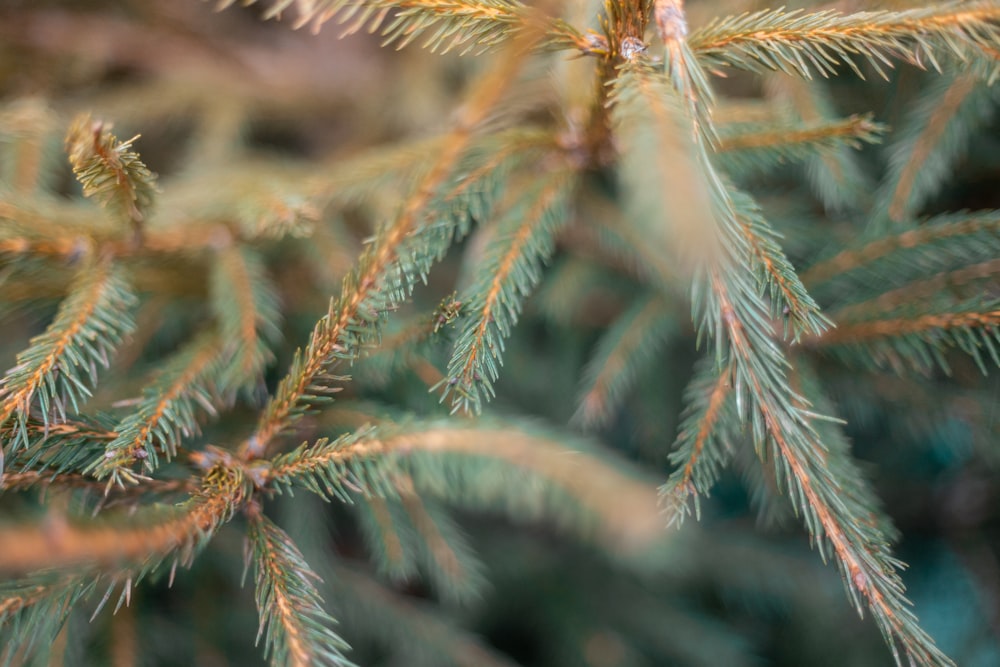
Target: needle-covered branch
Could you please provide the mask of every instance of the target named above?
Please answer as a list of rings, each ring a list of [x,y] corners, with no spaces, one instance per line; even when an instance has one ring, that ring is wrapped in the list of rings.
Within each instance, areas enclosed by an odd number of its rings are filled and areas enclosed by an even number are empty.
[[[256,599],[260,620],[258,639],[265,637],[264,654],[273,666],[306,667],[316,665],[327,667],[348,667],[354,664],[343,655],[350,648],[334,631],[335,620],[323,609],[323,600],[315,585],[319,580],[289,536],[255,508],[250,514],[248,540],[247,566],[253,563],[256,574]]]
[[[846,66],[863,78],[863,65],[868,65],[884,78],[895,60],[923,67],[930,66],[940,70],[945,59],[994,61],[1000,46],[1000,5],[992,0],[973,2],[946,2],[939,5],[896,12],[888,11],[864,12],[846,15],[836,10],[809,12],[799,10],[769,9],[716,20],[690,35],[690,48],[708,70],[717,70],[727,66],[758,72],[777,70],[806,77],[837,75],[838,67]]]

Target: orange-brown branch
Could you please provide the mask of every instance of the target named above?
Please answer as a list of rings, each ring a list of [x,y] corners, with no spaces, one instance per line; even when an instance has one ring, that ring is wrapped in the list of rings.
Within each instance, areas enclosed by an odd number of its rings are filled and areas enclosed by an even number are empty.
[[[908,161],[901,172],[892,196],[888,212],[890,219],[897,222],[903,220],[908,212],[908,205],[915,182],[928,157],[937,145],[948,125],[970,93],[979,85],[979,81],[973,76],[959,76],[948,88],[912,147]]]
[[[909,318],[902,317],[850,324],[842,324],[820,336],[812,338],[808,342],[814,345],[829,345],[857,343],[879,338],[898,337],[907,335],[972,328],[994,328],[1000,325],[1000,311],[989,311],[981,313],[951,313],[923,315]]]
[[[62,358],[64,352],[80,331],[89,321],[100,300],[112,268],[109,261],[105,260],[95,264],[92,268],[94,275],[87,278],[90,282],[75,318],[61,331],[57,339],[51,343],[51,349],[28,379],[17,387],[10,389],[3,397],[3,402],[0,406],[0,425],[4,424],[16,412],[27,413],[33,394],[41,385],[49,374],[55,371]]]
[[[951,224],[922,226],[894,236],[877,239],[860,248],[847,249],[830,258],[815,264],[801,275],[803,282],[808,285],[820,284],[836,276],[874,261],[888,255],[896,250],[912,248],[931,242],[962,236],[967,236],[982,232],[1000,230],[1000,220],[994,216],[975,217]]]
[[[58,517],[51,517],[40,525],[20,526],[14,525],[0,528],[0,571],[8,573],[24,573],[37,570],[81,565],[103,567],[140,565],[149,559],[162,557],[181,550],[181,559],[191,558],[190,548],[204,536],[211,533],[241,505],[244,499],[242,480],[235,472],[216,469],[208,474],[214,481],[206,483],[194,500],[182,510],[177,511],[164,520],[158,517],[139,522],[116,524],[102,522],[89,525],[72,523]]]

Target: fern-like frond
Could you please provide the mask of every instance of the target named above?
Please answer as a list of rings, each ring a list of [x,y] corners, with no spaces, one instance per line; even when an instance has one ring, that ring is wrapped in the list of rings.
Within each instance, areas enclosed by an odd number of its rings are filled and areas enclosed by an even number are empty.
[[[568,200],[574,184],[574,172],[565,170],[559,170],[543,179],[507,211],[491,232],[495,233],[488,255],[477,268],[477,281],[462,295],[463,313],[459,334],[443,386],[442,400],[451,397],[454,410],[480,412],[484,403],[494,396],[493,383],[498,380],[504,344],[521,311],[523,301],[540,281],[543,262],[547,261],[555,247],[555,235],[568,218]]]
[[[161,456],[168,461],[175,457],[182,438],[194,435],[199,429],[199,418],[202,414],[215,415],[221,402],[218,389],[219,378],[226,371],[221,359],[226,344],[216,332],[207,332],[183,347],[165,362],[152,382],[142,389],[142,397],[127,416],[116,427],[117,437],[107,444],[104,455],[95,460],[88,471],[100,479],[108,478],[110,485],[136,484],[140,474],[131,468],[139,461],[144,472],[151,472],[159,466]]]
[[[942,58],[951,57],[963,61],[976,58],[993,61],[1000,44],[1000,6],[991,0],[969,2],[944,2],[932,7],[905,10],[867,12],[845,15],[836,10],[811,11],[770,9],[719,19],[692,34],[689,41],[691,48],[705,67],[712,70],[728,66],[758,72],[777,70],[809,78],[815,73],[824,76],[836,75],[838,66],[846,65],[863,78],[862,64],[867,64],[882,76],[898,60],[918,66],[930,65],[940,70]]]
[[[75,175],[82,185],[84,197],[92,197],[124,221],[129,222],[138,233],[145,220],[157,192],[156,177],[142,162],[131,146],[139,135],[121,143],[110,131],[110,126],[100,121],[95,121],[88,115],[81,115],[73,121],[66,138],[66,148]]]
[[[11,440],[6,443],[5,450],[8,454],[30,443],[26,427],[29,415],[36,414],[46,424],[65,420],[68,411],[77,412],[96,384],[98,367],[108,367],[110,356],[132,330],[133,324],[130,312],[135,300],[122,271],[105,258],[90,258],[74,278],[69,294],[60,306],[55,318],[44,333],[32,339],[30,347],[18,355],[17,362],[0,383],[0,427],[13,420],[18,424]]]
[[[886,180],[877,197],[875,216],[887,216],[889,222],[897,222],[914,217],[925,203],[946,185],[956,163],[967,150],[969,139],[991,121],[998,97],[996,92],[981,82],[976,76],[960,72],[929,84],[904,120],[889,148],[889,168]]]
[[[272,0],[265,14],[265,18],[274,18],[293,5],[297,13],[295,28],[310,24],[316,32],[331,18],[344,26],[343,36],[363,31],[381,34],[383,46],[394,45],[400,49],[425,36],[421,46],[435,52],[445,53],[455,50],[463,54],[469,53],[480,54],[507,40],[530,22],[542,20],[532,8],[515,0]],[[545,19],[543,46],[553,49],[587,49],[589,45],[584,36],[565,22],[555,19]],[[220,0],[219,7],[231,5],[236,0]]]
[[[249,552],[247,561],[253,560],[256,576],[256,601],[260,619],[258,638],[265,637],[264,654],[272,666],[303,667],[317,666],[332,667],[348,667],[354,665],[343,654],[351,647],[334,632],[336,621],[324,610],[322,598],[315,585],[319,578],[308,565],[301,553],[285,532],[257,511],[251,513],[248,529]]]
[[[584,373],[581,396],[574,420],[588,427],[594,427],[605,423],[617,411],[638,374],[646,369],[677,329],[677,320],[658,294],[648,294],[637,299],[631,307],[616,320],[599,341],[593,356]]]
[[[700,496],[708,496],[731,456],[740,434],[733,426],[739,422],[732,419],[735,408],[732,381],[732,370],[728,368],[717,369],[712,358],[706,358],[699,363],[685,393],[685,407],[679,432],[669,459],[675,470],[660,489],[660,495],[668,523],[680,525],[685,517],[692,512],[691,502],[693,501],[695,517],[700,518]]]

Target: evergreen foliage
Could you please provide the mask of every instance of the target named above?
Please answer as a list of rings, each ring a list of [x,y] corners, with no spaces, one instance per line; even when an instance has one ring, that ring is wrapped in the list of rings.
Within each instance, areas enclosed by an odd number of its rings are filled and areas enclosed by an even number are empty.
[[[1000,659],[997,637],[968,650],[936,624],[921,625],[904,584],[895,502],[924,494],[916,485],[881,498],[880,488],[913,474],[929,442],[946,442],[967,473],[996,465],[995,393],[987,378],[1000,363],[1000,199],[969,196],[978,169],[995,182],[1000,169],[994,131],[1000,1],[887,3],[871,11],[822,8],[773,9],[715,0],[686,8],[682,0],[610,0],[576,3],[499,0],[278,0],[179,8],[16,8],[0,11],[0,64],[25,62],[39,89],[0,68],[0,349],[12,363],[0,390],[0,664],[73,664],[79,655],[120,664],[245,664],[253,604],[230,574],[240,540],[253,581],[261,657],[272,665],[747,664],[883,664],[941,667]],[[834,563],[850,604],[884,640],[845,648],[815,627],[854,628],[824,573],[788,546],[796,540]],[[532,610],[520,618],[554,648],[521,654],[489,636],[492,613],[534,586]],[[785,614],[806,630],[786,648],[754,637],[748,627]],[[210,621],[170,647],[156,644],[179,605]],[[335,57],[287,55],[302,36],[266,19],[309,27]],[[402,81],[348,94],[366,66]],[[732,518],[745,505],[777,536],[754,537]],[[84,57],[93,70],[57,74],[65,57]],[[148,133],[120,142],[110,120]],[[949,521],[978,528],[986,519],[952,512]],[[963,538],[998,562],[985,537]]]

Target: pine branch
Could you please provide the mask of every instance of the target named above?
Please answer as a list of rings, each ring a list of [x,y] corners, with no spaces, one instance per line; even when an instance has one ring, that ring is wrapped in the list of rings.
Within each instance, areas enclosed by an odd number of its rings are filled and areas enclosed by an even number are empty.
[[[55,641],[73,606],[93,592],[97,582],[92,578],[45,573],[20,579],[7,580],[0,584],[0,665],[27,664],[29,658],[42,658]]]
[[[849,594],[860,610],[860,601],[865,599],[893,649],[899,665],[905,658],[922,665],[952,665],[917,625],[902,596],[902,585],[895,571],[896,562],[887,553],[884,536],[877,528],[862,532],[848,509],[837,503],[837,490],[841,483],[818,457],[825,448],[811,422],[817,417],[791,386],[785,373],[790,364],[774,340],[768,324],[767,308],[747,274],[752,247],[740,228],[733,200],[707,158],[705,143],[713,133],[703,125],[710,121],[705,110],[689,99],[693,88],[686,83],[699,77],[689,72],[695,65],[678,43],[685,33],[669,27],[683,24],[680,5],[664,0],[672,23],[659,31],[668,48],[666,68],[677,96],[688,98],[687,111],[694,128],[695,153],[710,194],[714,220],[702,245],[693,247],[693,305],[700,332],[709,334],[715,341],[717,367],[731,365],[736,406],[741,422],[746,416],[758,454],[766,460],[769,452],[784,470],[790,493],[822,551],[823,538],[829,542],[844,574]],[[663,103],[656,96],[643,96],[650,109],[663,109]],[[633,69],[641,78],[645,70]]]
[[[246,497],[245,481],[241,473],[218,465],[207,472],[197,493],[189,500],[175,507],[152,507],[138,511],[127,520],[78,523],[52,518],[40,525],[11,525],[0,528],[0,542],[7,546],[0,553],[0,573],[26,573],[53,568],[134,566],[145,572],[153,569],[172,556],[178,562],[189,563],[197,552],[243,503]]]
[[[1000,249],[1000,212],[995,210],[937,216],[898,233],[879,233],[873,238],[866,238],[816,262],[803,273],[803,281],[819,293],[854,294],[863,286],[872,291],[872,277],[878,275],[880,283],[874,286],[876,296],[886,289],[885,276],[891,276],[894,283],[905,282],[926,276],[926,271],[947,269],[959,265],[992,259]]]
[[[483,403],[494,396],[493,383],[498,379],[504,345],[503,340],[508,337],[520,314],[522,303],[541,279],[541,265],[551,256],[555,246],[555,235],[568,218],[568,200],[574,184],[574,172],[558,169],[548,175],[511,207],[497,224],[496,238],[491,245],[491,251],[484,260],[485,270],[480,273],[480,279],[462,295],[463,312],[461,328],[448,369],[447,380],[442,383],[442,402],[451,396],[453,410],[480,413]]]
[[[485,119],[517,72],[524,54],[539,36],[529,32],[513,43],[511,54],[501,66],[479,81],[454,129],[442,147],[435,161],[395,221],[379,235],[362,257],[356,270],[345,279],[341,297],[333,302],[327,315],[316,325],[305,352],[298,352],[293,360],[292,366],[263,412],[254,433],[240,448],[243,455],[258,456],[265,452],[273,438],[286,429],[311,405],[323,401],[317,395],[325,390],[320,384],[321,376],[339,361],[356,359],[364,345],[369,345],[377,339],[379,318],[392,305],[403,300],[412,288],[416,276],[424,276],[430,265],[447,247],[420,248],[418,239],[410,250],[405,244],[424,223],[424,212],[464,151],[478,125]]]
[[[367,428],[334,441],[323,440],[277,457],[261,474],[262,482],[282,491],[299,485],[326,497],[349,501],[351,491],[395,497],[394,476],[408,475],[421,497],[438,497],[469,509],[504,510],[516,521],[548,516],[560,525],[597,542],[625,559],[639,558],[655,546],[661,535],[661,521],[655,510],[655,490],[586,452],[587,446],[562,435],[557,439],[532,430],[492,427],[463,428],[445,423],[403,422],[381,437]]]
[[[820,346],[850,346],[849,350],[840,351],[840,357],[846,360],[854,359],[859,355],[875,368],[889,367],[898,373],[910,368],[926,373],[936,365],[948,371],[949,366],[944,355],[945,349],[953,347],[969,354],[985,375],[987,358],[1000,366],[1000,303],[993,299],[976,298],[968,302],[956,304],[950,309],[933,309],[930,313],[922,309],[912,314],[892,314],[888,317],[842,322],[832,331],[810,343]]]
[[[0,384],[0,428],[13,419],[18,426],[6,448],[7,455],[30,444],[26,424],[32,409],[32,402],[37,402],[39,415],[44,424],[65,421],[68,407],[76,413],[96,383],[98,366],[108,367],[110,355],[134,327],[129,311],[135,301],[121,272],[108,259],[92,258],[78,273],[54,320],[43,333],[32,340],[29,348],[18,355],[16,366],[8,372]]]
[[[867,206],[868,193],[873,189],[859,163],[855,147],[842,144],[830,147],[808,158],[806,162],[806,177],[813,190],[828,211],[857,210]],[[776,73],[765,78],[765,90],[773,105],[785,111],[784,118],[787,123],[793,120],[810,124],[825,123],[836,123],[839,119],[834,100],[827,86],[793,76]],[[861,142],[872,143],[881,141],[884,126],[873,124],[874,128],[870,137],[858,137]]]
[[[161,455],[168,461],[176,456],[182,437],[189,437],[198,432],[200,413],[215,415],[221,402],[218,396],[219,377],[225,370],[220,366],[224,343],[217,332],[207,332],[182,348],[166,361],[153,381],[143,389],[142,398],[132,412],[116,426],[117,437],[106,445],[104,455],[94,461],[87,471],[100,479],[108,478],[108,488],[114,485],[137,484],[143,476],[131,469],[134,464],[141,461],[143,471],[152,472],[159,466]]]
[[[89,115],[80,115],[73,121],[66,138],[66,147],[74,173],[82,185],[84,197],[92,197],[123,220],[130,223],[137,238],[141,237],[142,227],[157,192],[155,173],[150,172],[131,148],[138,136],[121,143],[110,131],[110,126],[100,121],[93,121]]]
[[[309,567],[301,553],[285,532],[261,514],[258,509],[250,513],[248,530],[249,550],[247,556],[248,565],[252,554],[256,572],[256,599],[260,620],[258,638],[265,636],[265,656],[273,666],[305,667],[316,665],[336,667],[347,667],[353,665],[343,654],[350,647],[334,631],[335,620],[324,611],[322,599],[315,585],[319,578]]]
[[[857,149],[864,143],[871,144],[878,143],[886,129],[884,125],[874,122],[871,113],[833,120],[821,119],[813,122],[760,124],[733,124],[722,126],[719,131],[720,137],[716,149],[719,154],[718,161],[723,169],[736,176],[767,170],[786,163],[805,161],[817,156],[827,156],[842,148]]]
[[[926,62],[936,69],[941,70],[940,57],[952,57],[962,62],[977,58],[992,61],[1000,47],[1000,6],[991,0],[974,2],[946,2],[936,6],[897,12],[881,11],[844,15],[834,9],[807,13],[798,10],[770,9],[717,20],[692,34],[688,40],[691,48],[705,68],[714,70],[727,66],[758,72],[777,70],[811,79],[814,72],[825,77],[836,74],[838,66],[845,65],[863,79],[861,64],[866,63],[884,78],[896,59],[922,68]]]
[[[658,294],[649,294],[636,300],[634,304],[614,322],[598,343],[593,357],[585,369],[581,395],[573,420],[589,428],[604,424],[614,415],[634,383],[636,376],[648,367],[677,328],[676,319]]]
[[[228,361],[219,381],[219,389],[224,393],[250,388],[259,381],[266,367],[274,359],[270,347],[280,339],[280,314],[277,292],[267,276],[266,268],[261,257],[248,249],[232,247],[220,253],[213,268],[211,290],[213,309],[217,318],[219,335],[225,343]]]
[[[959,73],[940,80],[926,89],[896,135],[896,139],[890,147],[889,173],[878,197],[876,216],[885,215],[890,222],[899,222],[911,217],[946,184],[955,164],[965,152],[970,137],[987,125],[992,117],[996,94],[973,75]]]
[[[263,16],[268,19],[279,17],[284,10],[294,6],[298,14],[295,24],[296,28],[311,24],[314,32],[318,32],[324,23],[336,17],[337,22],[346,26],[341,35],[345,36],[365,31],[382,35],[382,46],[395,45],[398,50],[426,35],[422,47],[435,52],[445,53],[456,49],[462,54],[480,54],[506,41],[532,23],[542,20],[534,9],[514,0],[271,0],[271,6]],[[555,19],[545,19],[543,45],[550,49],[589,49],[590,45],[586,38],[565,22]],[[236,0],[219,0],[220,9],[231,5]]]
[[[700,519],[700,496],[708,496],[730,458],[739,434],[734,428],[733,399],[732,368],[717,369],[710,357],[701,361],[685,392],[685,408],[680,429],[669,458],[671,464],[677,466],[664,485],[660,487],[660,499],[667,515],[668,525],[681,524],[686,516],[692,513],[690,500],[694,500],[694,515]]]

